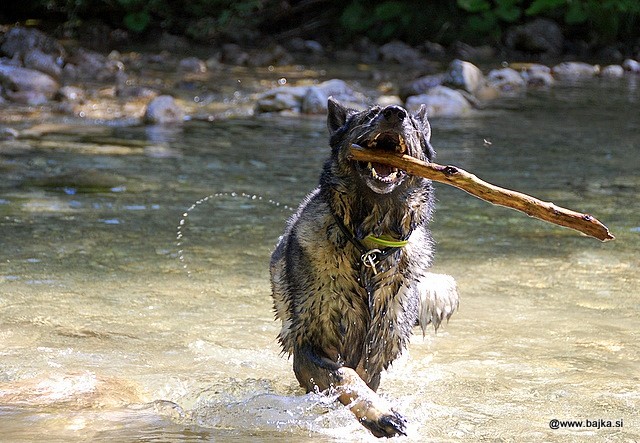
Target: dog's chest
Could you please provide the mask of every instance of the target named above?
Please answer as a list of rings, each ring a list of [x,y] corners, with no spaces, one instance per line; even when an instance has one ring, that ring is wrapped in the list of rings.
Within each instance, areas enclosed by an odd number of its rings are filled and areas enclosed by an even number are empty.
[[[322,305],[319,311],[324,318],[325,336],[330,336],[341,357],[351,364],[364,360],[364,365],[374,372],[381,370],[400,354],[405,345],[415,320],[411,315],[417,311],[411,299],[412,295],[409,264],[402,251],[387,257],[376,266],[376,273],[362,261],[360,252],[353,245],[329,241],[322,252],[318,251],[316,258],[323,264],[316,274],[318,292],[313,302]]]

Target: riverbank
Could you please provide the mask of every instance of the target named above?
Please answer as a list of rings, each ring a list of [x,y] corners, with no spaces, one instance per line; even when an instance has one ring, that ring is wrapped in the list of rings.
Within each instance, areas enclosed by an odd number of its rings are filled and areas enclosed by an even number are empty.
[[[318,42],[293,39],[287,47],[276,45],[261,50],[244,48],[235,44],[225,44],[218,48],[193,50],[185,38],[165,35],[154,46],[139,50],[100,52],[87,49],[77,42],[60,41],[34,28],[12,27],[3,29],[0,40],[0,116],[4,137],[16,136],[33,119],[49,121],[72,120],[119,125],[160,124],[178,124],[186,120],[208,120],[268,113],[324,115],[327,96],[333,96],[355,107],[372,103],[404,105],[410,110],[426,103],[431,117],[459,117],[481,112],[496,99],[517,97],[531,90],[552,88],[559,82],[572,82],[598,77],[602,82],[635,81],[640,77],[640,62],[627,58],[618,64],[594,64],[572,61],[559,61],[555,63],[520,63],[517,59],[497,62],[492,48],[459,47],[458,55],[469,59],[453,58],[440,47],[416,48],[397,41],[378,46],[366,41],[349,49],[327,52]]]

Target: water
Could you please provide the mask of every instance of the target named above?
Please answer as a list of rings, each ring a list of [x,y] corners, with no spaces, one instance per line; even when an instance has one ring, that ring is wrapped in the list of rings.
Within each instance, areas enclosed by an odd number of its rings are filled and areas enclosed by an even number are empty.
[[[291,209],[315,184],[328,150],[324,119],[265,117],[188,124],[182,129],[152,131],[147,128],[65,129],[38,137],[0,142],[0,227],[3,239],[0,272],[0,441],[318,441],[375,441],[342,407],[319,395],[302,395],[288,360],[279,354],[269,292],[268,259]],[[457,165],[493,183],[596,216],[618,237],[607,244],[486,203],[444,185],[437,185],[438,205],[432,231],[438,243],[435,270],[456,276],[462,295],[461,308],[437,334],[414,336],[409,351],[383,377],[380,393],[410,420],[408,441],[640,441],[640,319],[640,217],[640,183],[636,157],[640,146],[639,91],[633,82],[568,85],[505,102],[470,119],[432,121],[439,162]],[[549,429],[549,420],[622,420],[621,428]]]

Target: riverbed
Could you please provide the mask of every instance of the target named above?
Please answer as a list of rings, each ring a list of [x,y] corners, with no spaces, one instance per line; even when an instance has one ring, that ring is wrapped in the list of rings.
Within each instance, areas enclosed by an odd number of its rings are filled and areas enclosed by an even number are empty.
[[[1,441],[355,441],[375,441],[344,407],[319,394],[304,395],[276,341],[279,325],[273,320],[268,271],[269,256],[293,208],[315,186],[329,146],[323,117],[264,115],[166,127],[90,124],[64,120],[31,136],[0,141],[2,259],[0,265],[0,437]],[[502,101],[464,118],[431,120],[438,163],[457,165],[488,181],[598,217],[617,238],[604,243],[484,202],[444,185],[436,185],[437,208],[432,227],[438,245],[434,269],[456,277],[462,298],[459,311],[436,333],[415,333],[407,353],[383,375],[380,392],[409,420],[409,435],[403,441],[640,441],[640,176],[638,172],[640,85],[636,76],[615,81],[592,80],[567,84]],[[22,126],[37,125],[36,115]],[[549,427],[557,418],[559,430]]]

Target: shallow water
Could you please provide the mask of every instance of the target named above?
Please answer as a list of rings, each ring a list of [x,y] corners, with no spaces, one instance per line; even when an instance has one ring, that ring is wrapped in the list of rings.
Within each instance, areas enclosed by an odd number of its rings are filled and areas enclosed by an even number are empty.
[[[0,441],[214,441],[375,441],[346,410],[321,395],[303,395],[276,342],[278,324],[273,320],[268,275],[268,258],[291,210],[315,184],[328,148],[323,118],[264,117],[188,124],[183,129],[117,128],[67,128],[35,137],[0,142],[0,224],[3,251],[0,269]],[[640,275],[640,179],[637,156],[640,145],[639,92],[636,82],[621,83],[568,85],[503,102],[470,118],[432,121],[439,163],[456,164],[491,182],[594,215],[609,226],[618,239],[606,244],[483,202],[450,187],[437,185],[438,203],[433,229],[438,245],[435,268],[457,278],[462,298],[460,309],[437,334],[414,335],[409,351],[383,377],[381,391],[410,421],[408,441],[640,441]],[[582,428],[549,429],[551,419],[585,421]],[[612,428],[593,426],[598,420],[611,420]]]

